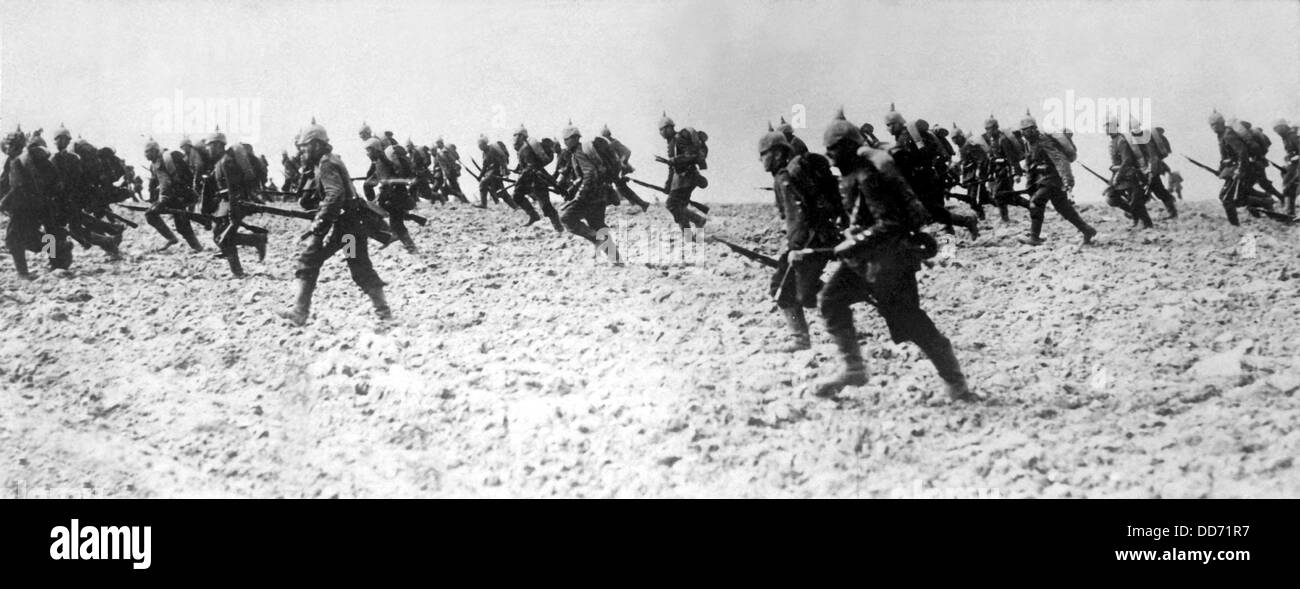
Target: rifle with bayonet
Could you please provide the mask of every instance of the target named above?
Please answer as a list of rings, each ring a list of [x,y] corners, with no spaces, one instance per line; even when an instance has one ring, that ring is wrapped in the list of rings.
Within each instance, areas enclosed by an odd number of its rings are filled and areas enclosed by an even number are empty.
[[[390,211],[390,214],[398,215],[403,219],[408,219],[421,226],[426,226],[428,221],[427,218],[409,211],[399,210],[394,211]],[[416,181],[413,179],[383,179],[385,180],[376,179],[375,181],[381,184],[399,184],[410,185]],[[365,177],[353,177],[351,181],[370,181]]]
[[[712,237],[711,240],[721,243],[736,253],[746,258],[757,262],[765,266],[776,268],[780,266],[779,262],[775,259],[752,250],[738,245],[717,237]]]
[[[1196,166],[1218,177],[1221,172],[1194,159],[1188,156],[1184,155],[1183,157],[1191,163]]]
[[[629,176],[625,176],[626,179],[640,186],[646,187],[666,195],[671,194],[661,186],[656,185],[638,180]],[[689,204],[707,215],[710,210],[709,206],[690,199]]]

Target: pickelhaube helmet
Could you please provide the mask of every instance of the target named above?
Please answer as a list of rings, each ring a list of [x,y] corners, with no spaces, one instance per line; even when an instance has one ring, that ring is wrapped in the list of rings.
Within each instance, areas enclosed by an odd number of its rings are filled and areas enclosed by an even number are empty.
[[[861,131],[854,125],[846,120],[842,106],[837,112],[836,116],[824,132],[823,141],[825,147],[829,148],[844,140],[848,140],[852,142],[856,145],[861,145],[866,143]]]

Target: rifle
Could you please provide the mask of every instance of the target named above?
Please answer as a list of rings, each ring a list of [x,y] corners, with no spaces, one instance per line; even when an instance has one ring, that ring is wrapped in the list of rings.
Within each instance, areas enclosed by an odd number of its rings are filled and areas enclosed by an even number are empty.
[[[650,184],[628,176],[625,176],[626,179],[638,185],[657,191],[666,195],[670,192],[666,190],[661,186]],[[710,210],[709,206],[690,199],[689,204],[700,210],[702,213],[708,214]]]
[[[1103,182],[1109,187],[1112,186],[1112,182],[1092,169],[1082,162],[1080,160],[1079,165],[1084,168],[1084,169]]]
[[[774,191],[774,187],[756,187],[756,189],[760,190],[769,191]]]
[[[306,220],[314,220],[316,216],[314,212],[302,210],[283,209],[262,204],[247,202],[240,202],[236,206],[243,215],[264,214]]]
[[[775,259],[757,252],[732,243],[720,238],[714,237],[713,240],[723,244],[729,248],[734,252],[744,257],[757,262],[765,266],[775,268],[779,268],[779,262]]]
[[[1278,164],[1269,159],[1266,159],[1267,162],[1275,168],[1281,173],[1285,175],[1287,172],[1287,168],[1284,166]]]
[[[408,219],[421,226],[426,226],[428,221],[427,218],[409,211],[392,211],[391,214],[396,215],[403,219]],[[397,184],[402,184],[409,185],[414,183],[415,179],[389,179],[385,180],[379,180],[380,183]],[[363,177],[361,178],[352,178],[353,181],[363,180],[369,180]]]
[[[1203,164],[1193,159],[1188,156],[1184,155],[1183,157],[1191,163],[1196,166],[1208,172],[1209,172],[1217,177],[1220,173],[1220,171]]]
[[[179,209],[165,208],[159,208],[155,211],[160,214],[169,214],[197,222],[204,227],[205,230],[211,230],[213,225],[217,220],[216,218],[206,214]],[[135,205],[123,203],[113,203],[126,209],[147,213],[155,209],[151,206]]]

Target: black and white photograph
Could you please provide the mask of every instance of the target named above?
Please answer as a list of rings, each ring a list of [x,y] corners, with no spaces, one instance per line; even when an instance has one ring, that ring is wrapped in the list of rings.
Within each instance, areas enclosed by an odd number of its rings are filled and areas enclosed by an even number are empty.
[[[1229,1],[467,0],[6,0],[0,4],[0,234],[0,493],[6,499],[1250,499],[1300,496],[1300,222],[1300,3],[1284,0]],[[78,523],[63,519],[57,530],[75,555]],[[1177,533],[1133,521],[1139,536]]]

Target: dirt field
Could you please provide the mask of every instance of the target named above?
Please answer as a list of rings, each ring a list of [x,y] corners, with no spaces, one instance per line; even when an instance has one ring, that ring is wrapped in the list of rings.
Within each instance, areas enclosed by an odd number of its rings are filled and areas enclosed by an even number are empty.
[[[591,260],[589,244],[542,224],[521,230],[522,213],[499,208],[485,212],[465,206],[421,211],[439,221],[413,233],[424,252],[413,256],[396,246],[373,254],[398,318],[381,326],[338,258],[323,271],[311,322],[297,329],[272,315],[290,304],[298,221],[262,218],[275,237],[265,265],[244,253],[250,278],[234,281],[213,251],[148,253],[161,239],[147,226],[127,232],[122,263],[80,248],[71,275],[51,273],[38,263],[35,282],[18,281],[5,254],[0,289],[0,477],[6,496],[204,497],[892,497],[896,496],[1103,497],[1300,497],[1300,335],[1300,230],[1245,216],[1240,230],[1228,226],[1216,204],[1193,203],[1178,220],[1133,233],[1113,209],[1084,205],[1083,215],[1103,230],[1098,246],[1080,249],[1073,229],[1049,210],[1045,247],[1016,244],[1029,219],[1017,210],[1017,224],[972,242],[948,237],[935,265],[920,274],[923,305],[952,341],[974,387],[991,398],[982,405],[949,405],[931,365],[910,345],[894,346],[871,308],[855,307],[872,382],[828,401],[805,392],[810,381],[835,369],[838,358],[818,316],[812,315],[814,350],[786,356],[773,351],[786,333],[766,290],[770,272],[715,244],[670,251],[651,247],[671,223],[663,208],[609,210],[629,230],[620,238],[633,261],[620,269]],[[711,227],[774,255],[781,233],[771,204],[716,206]],[[1253,259],[1237,245],[1246,233],[1256,235]]]

